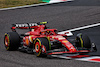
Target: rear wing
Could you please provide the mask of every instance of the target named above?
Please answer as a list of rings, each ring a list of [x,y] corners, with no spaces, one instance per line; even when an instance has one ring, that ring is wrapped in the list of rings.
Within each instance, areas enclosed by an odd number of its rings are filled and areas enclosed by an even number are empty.
[[[39,22],[37,23],[24,23],[12,24],[12,28],[11,26],[12,31],[17,31],[14,29],[18,28],[16,29],[30,29],[30,30],[38,27],[38,25],[44,25],[49,22]]]

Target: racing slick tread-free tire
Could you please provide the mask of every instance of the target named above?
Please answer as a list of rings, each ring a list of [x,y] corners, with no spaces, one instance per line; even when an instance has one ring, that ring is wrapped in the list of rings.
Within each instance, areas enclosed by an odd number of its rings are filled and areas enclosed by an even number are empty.
[[[13,50],[17,50],[20,44],[20,37],[17,32],[7,32],[9,33],[5,33],[4,38],[4,43],[6,50],[11,50],[9,51]]]
[[[76,46],[79,47],[83,47],[89,49],[91,49],[91,42],[88,36],[80,33],[80,34],[77,35],[76,40],[79,42],[76,42]]]
[[[51,48],[50,42],[48,38],[44,37],[40,38],[37,38],[35,42],[35,46],[34,47],[36,52],[34,53],[37,57],[46,56],[46,51],[50,50]],[[43,46],[44,48],[44,53],[43,50]],[[37,49],[37,47],[38,47],[38,48]]]

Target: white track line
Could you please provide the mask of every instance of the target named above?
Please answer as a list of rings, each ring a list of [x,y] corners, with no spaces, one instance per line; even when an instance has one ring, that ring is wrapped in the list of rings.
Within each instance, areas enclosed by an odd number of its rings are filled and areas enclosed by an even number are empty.
[[[71,60],[69,59],[76,60],[83,61],[92,62],[96,62],[100,63],[100,61],[94,61],[90,59],[98,59],[96,58],[100,59],[100,57],[98,56],[94,56],[81,58],[71,58],[66,56],[58,55],[50,55],[53,57],[64,59]]]
[[[54,4],[52,3],[41,3],[39,4],[35,4],[31,5],[21,6],[13,7],[0,9],[0,11],[5,10],[15,9],[22,8],[33,7],[45,5]],[[73,0],[69,0],[65,1],[62,2],[73,1],[75,0]],[[59,2],[53,2],[56,3],[61,3]]]
[[[71,1],[75,1],[73,0],[65,0],[67,1],[59,0],[61,1],[57,0],[52,0],[48,3],[57,3],[62,2]]]
[[[100,63],[100,61],[94,61],[90,59],[96,59],[96,58],[100,59],[100,57],[98,56],[93,56],[89,57],[83,58],[78,58],[74,60],[86,61],[91,62],[96,62]]]
[[[98,24],[94,24],[81,27],[68,30],[60,32],[58,33],[60,34],[64,34],[66,32],[71,31],[69,32],[80,30],[93,27],[100,26],[100,23],[96,23]]]

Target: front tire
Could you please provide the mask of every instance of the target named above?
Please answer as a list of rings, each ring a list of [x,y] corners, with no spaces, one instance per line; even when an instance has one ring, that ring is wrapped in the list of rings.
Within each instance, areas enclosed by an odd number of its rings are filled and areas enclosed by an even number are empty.
[[[45,56],[47,51],[51,49],[50,41],[46,38],[44,37],[40,38],[38,38],[35,40],[35,44],[34,48],[35,50],[35,54],[37,57],[44,56]]]
[[[78,42],[75,43],[76,47],[81,47],[89,49],[91,49],[91,42],[88,36],[81,33],[77,35],[76,40]]]
[[[5,33],[4,38],[4,43],[6,50],[17,50],[20,44],[20,38],[17,32],[8,32],[10,33]]]

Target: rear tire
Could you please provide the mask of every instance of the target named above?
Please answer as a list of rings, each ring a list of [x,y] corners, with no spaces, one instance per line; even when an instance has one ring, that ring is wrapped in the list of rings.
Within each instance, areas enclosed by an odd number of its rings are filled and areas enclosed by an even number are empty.
[[[43,38],[37,38],[35,41],[35,46],[34,47],[35,51],[35,55],[38,57],[42,56],[46,56],[46,52],[51,49],[50,41],[46,38],[45,37]]]
[[[10,33],[5,33],[4,38],[4,43],[6,50],[17,50],[20,44],[20,37],[17,32],[8,32]]]
[[[83,47],[89,49],[91,49],[91,42],[88,36],[86,35],[84,35],[80,33],[81,34],[78,34],[76,38],[77,42],[75,43],[76,47]]]

